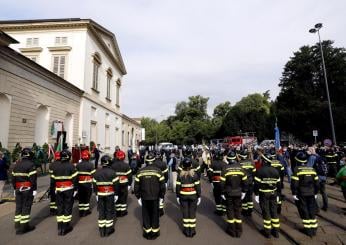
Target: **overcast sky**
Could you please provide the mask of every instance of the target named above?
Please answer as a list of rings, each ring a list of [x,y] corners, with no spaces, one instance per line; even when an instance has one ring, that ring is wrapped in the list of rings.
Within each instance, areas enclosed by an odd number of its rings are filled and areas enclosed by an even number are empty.
[[[188,96],[199,94],[210,98],[208,111],[211,112],[216,105],[227,100],[234,104],[240,99],[250,93],[270,90],[272,99],[276,97],[279,91],[278,83],[284,66],[291,55],[303,45],[317,43],[317,36],[307,32],[316,23],[321,22],[325,25],[321,32],[322,38],[334,40],[336,46],[346,46],[346,0],[244,0],[240,1],[222,0],[100,0],[61,0],[57,1],[37,0],[0,0],[0,20],[21,19],[62,18],[91,18],[111,31],[116,35],[128,74],[124,77],[122,95],[122,112],[133,117],[148,116],[161,120],[165,117],[174,113],[175,104],[179,101],[186,100]]]

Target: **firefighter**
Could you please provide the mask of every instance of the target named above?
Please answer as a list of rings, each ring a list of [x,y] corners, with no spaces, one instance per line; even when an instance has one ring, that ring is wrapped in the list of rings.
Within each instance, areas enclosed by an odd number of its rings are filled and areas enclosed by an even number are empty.
[[[119,177],[117,177],[115,171],[111,167],[111,158],[107,155],[101,156],[101,162],[102,168],[98,169],[95,173],[93,177],[94,186],[94,190],[96,195],[97,204],[97,208],[99,213],[98,222],[99,231],[101,237],[106,237],[115,232],[114,227],[115,211],[114,207],[116,202],[118,198],[119,188]]]
[[[330,148],[326,150],[324,156],[327,162],[328,168],[328,174],[331,178],[335,179],[336,173],[337,175],[338,167],[338,157],[337,153],[332,149],[334,148]],[[337,183],[335,182],[331,183],[333,184],[333,185]]]
[[[216,210],[213,212],[217,215],[221,216],[223,215],[225,211],[225,207],[223,199],[221,197],[222,193],[221,184],[221,175],[222,171],[226,165],[226,162],[223,161],[224,157],[223,153],[221,151],[217,151],[215,155],[214,154],[215,159],[212,162],[208,170],[208,177],[213,189],[213,193],[215,202]]]
[[[58,151],[57,150],[54,154],[54,162],[51,163],[49,167],[50,181],[50,187],[49,191],[50,201],[50,214],[52,215],[56,215],[57,209],[56,201],[56,197],[54,181],[52,177],[53,173],[53,168],[54,170],[55,166],[60,164],[61,157],[60,156],[60,152]]]
[[[33,160],[33,152],[28,148],[24,148],[21,153],[22,158],[14,167],[12,174],[12,182],[14,190],[16,205],[14,223],[15,221],[16,234],[21,234],[32,231],[36,227],[29,225],[31,209],[34,197],[37,193],[37,174],[35,166]]]
[[[153,163],[155,160],[155,155],[150,152],[145,159],[146,167],[140,169],[135,179],[135,184],[134,188],[135,196],[137,197],[139,205],[142,206],[143,233],[143,237],[149,240],[155,239],[160,236],[159,217],[159,204],[164,198],[165,193],[166,189],[165,184],[165,179],[162,173]]]
[[[72,231],[74,229],[70,224],[72,217],[72,210],[75,197],[77,193],[78,182],[77,177],[78,172],[76,170],[73,164],[70,163],[71,154],[68,150],[63,150],[60,154],[61,160],[60,164],[55,166],[53,170],[52,175],[53,184],[55,187],[57,207],[57,217],[56,215],[58,226],[58,234],[63,236]]]
[[[196,173],[199,178],[201,177],[201,168],[198,162],[198,160],[195,160],[193,157],[193,153],[191,148],[187,148],[183,151],[183,155],[184,159],[186,157],[191,159],[192,161],[192,168]],[[179,173],[179,172],[183,170],[182,167],[178,166],[178,175]]]
[[[81,217],[87,216],[87,215],[91,214],[90,207],[90,199],[92,192],[92,185],[93,179],[92,175],[95,173],[94,164],[89,161],[90,157],[90,154],[88,150],[83,150],[81,153],[81,162],[78,163],[76,167],[78,172],[78,183],[79,215]]]
[[[176,189],[177,201],[181,208],[183,219],[183,232],[186,237],[191,237],[195,236],[196,232],[196,215],[197,207],[201,201],[201,192],[200,181],[199,177],[196,172],[192,168],[192,162],[190,158],[184,158],[182,162],[182,170],[179,174],[177,178]]]
[[[277,158],[275,148],[272,148],[270,151],[271,158],[272,158],[271,162],[271,166],[275,168],[278,172],[280,177],[280,182],[281,186],[280,191],[278,189],[278,199],[277,204],[278,210],[278,214],[281,214],[281,209],[283,198],[282,189],[283,191],[284,186],[283,182],[285,173],[285,169],[284,167]]]
[[[263,225],[264,229],[262,231],[265,237],[269,238],[272,234],[275,238],[279,238],[279,233],[280,223],[277,212],[277,203],[279,198],[278,194],[281,190],[281,183],[280,176],[278,172],[275,168],[271,166],[272,156],[269,154],[262,154],[261,152],[262,164],[263,166],[256,172],[254,184],[254,188],[255,198],[256,202],[260,205],[262,212],[263,221]]]
[[[241,167],[245,172],[247,176],[248,182],[247,180],[248,185],[248,189],[244,198],[242,201],[242,214],[245,216],[249,216],[249,218],[252,214],[253,208],[254,207],[253,200],[252,195],[253,197],[254,181],[254,177],[256,173],[256,169],[253,163],[249,158],[249,154],[251,154],[252,153],[246,150],[242,150],[238,155],[239,162]]]
[[[241,214],[242,200],[245,196],[248,188],[247,180],[247,176],[245,172],[241,167],[239,163],[233,158],[237,155],[233,151],[229,151],[226,159],[229,159],[229,163],[222,172],[221,179],[222,197],[225,201],[226,205],[226,213],[227,217],[226,221],[228,224],[226,232],[233,237],[240,237],[242,233],[242,223]]]
[[[119,197],[115,205],[116,215],[118,217],[122,217],[128,215],[127,206],[128,191],[130,190],[132,181],[132,172],[130,168],[129,164],[125,163],[124,161],[125,157],[125,153],[120,150],[115,153],[116,157],[117,158],[113,159],[111,167],[119,178]]]
[[[316,235],[318,225],[316,217],[317,207],[316,199],[317,197],[319,186],[319,180],[316,171],[311,167],[306,166],[307,160],[307,154],[301,151],[296,154],[295,159],[298,164],[295,168],[292,175],[291,180],[291,188],[293,197],[297,206],[298,211],[302,219],[303,224],[304,228],[303,230],[305,234],[311,237]]]
[[[164,176],[165,180],[165,185],[167,190],[168,174],[168,167],[166,163],[164,162],[163,162],[161,153],[158,150],[156,153],[156,159],[153,164],[158,168],[159,168]],[[163,216],[164,214],[164,201],[163,199],[161,203],[160,201],[160,216]]]

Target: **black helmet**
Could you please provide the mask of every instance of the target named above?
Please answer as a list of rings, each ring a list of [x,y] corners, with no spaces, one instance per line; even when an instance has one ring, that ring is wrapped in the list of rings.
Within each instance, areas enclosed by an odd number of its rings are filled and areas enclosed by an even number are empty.
[[[187,169],[192,167],[192,160],[190,158],[186,157],[182,160],[182,165],[183,169]]]
[[[223,152],[221,150],[217,150],[215,153],[215,156],[214,154],[215,159],[220,160],[224,159],[223,158]]]
[[[276,152],[275,148],[271,148],[269,151],[269,154],[272,155],[273,160],[275,157],[276,159]]]
[[[269,153],[265,153],[264,155],[263,153],[261,157],[263,161],[265,164],[271,164],[273,159],[272,155]]]
[[[34,155],[34,154],[31,150],[30,148],[26,148],[22,149],[21,153],[21,157],[24,158],[32,159]]]
[[[153,151],[149,151],[148,154],[145,159],[145,162],[152,163],[154,160],[155,162],[155,157],[156,157],[154,152]]]
[[[162,156],[160,151],[156,151],[155,154],[156,159],[161,159]]]
[[[70,161],[71,157],[71,153],[67,150],[62,150],[64,151],[61,151],[60,155],[61,161]]]
[[[183,151],[183,155],[184,157],[188,157],[192,155],[192,151],[191,148],[185,148],[187,149]]]
[[[246,149],[243,150],[239,152],[241,153],[238,153],[238,155],[240,158],[240,159],[244,160],[248,158],[248,153]]]
[[[111,164],[111,157],[109,155],[105,155],[101,157],[101,165],[106,166]]]
[[[230,150],[227,155],[227,160],[235,161],[236,159],[236,153],[234,151]]]
[[[308,159],[307,155],[304,151],[300,151],[296,154],[295,159],[296,160],[298,164],[303,164],[307,163],[307,159]]]

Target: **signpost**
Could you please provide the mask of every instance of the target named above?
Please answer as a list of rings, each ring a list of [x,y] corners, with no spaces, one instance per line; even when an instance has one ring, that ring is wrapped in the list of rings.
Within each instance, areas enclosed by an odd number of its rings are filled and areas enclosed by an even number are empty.
[[[315,145],[317,142],[318,130],[313,130],[313,135],[315,139]]]

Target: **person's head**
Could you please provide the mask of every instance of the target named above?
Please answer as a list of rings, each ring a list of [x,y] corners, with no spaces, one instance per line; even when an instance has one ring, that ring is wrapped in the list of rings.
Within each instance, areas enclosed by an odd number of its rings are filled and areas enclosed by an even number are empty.
[[[33,159],[34,154],[31,149],[26,147],[27,148],[23,148],[21,152],[21,157],[24,159]]]
[[[61,159],[61,152],[57,151],[54,153],[54,158],[56,161],[60,161]]]
[[[123,161],[125,158],[125,152],[124,152],[120,150],[118,150],[115,155],[117,160]]]
[[[104,166],[109,166],[111,163],[111,157],[109,155],[105,155],[101,157],[101,165]]]
[[[186,157],[186,158],[183,159],[182,164],[182,168],[185,170],[190,170],[192,166],[192,162],[191,158]]]
[[[262,154],[261,157],[263,165],[270,166],[272,162],[273,158],[272,154],[268,153],[264,153],[266,154]]]
[[[82,160],[88,161],[90,159],[90,155],[88,150],[84,150],[81,152],[81,156]]]
[[[226,158],[229,164],[231,164],[235,163],[237,158],[236,157],[236,153],[232,150],[230,150],[227,154]]]
[[[297,163],[297,165],[305,165],[307,162],[308,157],[306,153],[307,152],[301,151],[300,151],[296,154],[295,158],[294,158]]]
[[[71,157],[71,153],[67,150],[63,150],[63,152],[62,150],[60,154],[61,160],[61,161],[65,162],[70,161]]]
[[[151,164],[155,161],[156,157],[154,152],[153,151],[149,151],[145,159],[145,161],[147,164]]]
[[[248,157],[248,153],[246,149],[241,150],[238,154],[237,154],[240,159],[242,160],[246,160]]]

